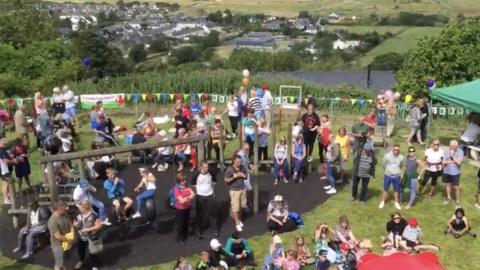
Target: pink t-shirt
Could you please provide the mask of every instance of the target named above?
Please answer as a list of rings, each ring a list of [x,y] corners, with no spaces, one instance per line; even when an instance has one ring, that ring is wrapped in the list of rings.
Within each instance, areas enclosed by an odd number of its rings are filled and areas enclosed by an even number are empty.
[[[298,261],[296,260],[289,260],[287,259],[283,261],[282,266],[284,270],[298,270],[300,269],[300,265]]]
[[[180,187],[176,186],[173,191],[175,199],[175,208],[181,210],[185,209],[189,209],[191,207],[192,203],[193,202],[189,201],[185,203],[180,203],[180,200],[177,199],[180,195],[185,198],[191,195],[191,189],[188,187],[178,188]]]

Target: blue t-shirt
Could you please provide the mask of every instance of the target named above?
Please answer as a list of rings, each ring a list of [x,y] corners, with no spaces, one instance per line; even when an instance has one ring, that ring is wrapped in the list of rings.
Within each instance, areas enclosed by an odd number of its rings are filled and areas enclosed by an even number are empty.
[[[100,131],[105,133],[106,132],[105,125],[96,121],[92,123],[92,128],[95,130]]]
[[[125,184],[123,179],[119,179],[119,180],[117,184],[114,184],[114,182],[107,179],[106,181],[105,179],[103,186],[107,194],[107,197],[110,199],[120,198],[124,196],[125,192]]]
[[[197,102],[197,103],[191,105],[191,110],[193,115],[197,115],[199,114],[201,110],[201,106],[200,103]]]
[[[452,163],[447,165],[446,165],[443,170],[444,174],[453,175],[459,175],[460,173],[460,166],[454,163]],[[453,156],[454,156],[455,159],[462,159],[462,163],[463,161],[464,154],[463,151],[459,148],[457,148]],[[446,151],[444,151],[444,155],[443,159],[444,161],[449,160],[451,159],[450,149]]]

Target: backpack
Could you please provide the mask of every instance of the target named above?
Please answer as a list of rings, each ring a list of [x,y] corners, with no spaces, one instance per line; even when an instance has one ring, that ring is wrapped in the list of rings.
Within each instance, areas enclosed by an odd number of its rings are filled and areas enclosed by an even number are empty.
[[[181,190],[178,184],[175,185],[175,186],[170,189],[168,196],[168,206],[172,208],[175,208],[176,200],[174,191],[176,187],[181,193]]]

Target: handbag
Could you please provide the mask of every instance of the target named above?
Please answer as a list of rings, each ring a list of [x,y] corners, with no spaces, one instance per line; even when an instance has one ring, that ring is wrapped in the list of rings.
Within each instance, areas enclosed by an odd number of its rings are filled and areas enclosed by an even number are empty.
[[[88,239],[88,249],[90,254],[96,255],[103,251],[103,243],[101,239],[99,238],[96,240],[94,240]]]

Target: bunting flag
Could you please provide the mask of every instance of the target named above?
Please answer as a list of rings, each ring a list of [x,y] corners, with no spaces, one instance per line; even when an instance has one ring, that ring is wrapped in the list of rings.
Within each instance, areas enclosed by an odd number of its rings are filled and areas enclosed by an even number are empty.
[[[170,94],[169,96],[171,101],[173,101],[175,97],[175,95],[174,94]]]
[[[455,113],[455,108],[453,107],[449,107],[448,110],[448,115],[454,115]]]
[[[446,108],[444,107],[440,107],[439,110],[439,115],[444,116],[446,115]]]
[[[372,103],[372,99],[370,99],[366,101],[369,101],[367,102],[371,104]]]
[[[288,98],[286,97],[281,97],[282,103],[283,104],[287,104],[288,102]]]
[[[219,96],[219,103],[225,103],[225,98],[226,100],[225,96],[221,95],[223,96]]]
[[[133,94],[132,97],[133,102],[138,103],[139,102],[141,97],[140,98],[140,94]]]
[[[281,104],[281,97],[275,97],[274,99],[274,103],[278,105],[279,104]]]
[[[456,111],[457,115],[463,115],[464,113],[464,109],[462,108],[457,108]]]
[[[130,94],[126,94],[126,100],[129,101],[130,101],[132,95]]]
[[[184,94],[184,99],[187,100],[188,100],[188,99],[190,96],[190,94]]]
[[[363,106],[365,102],[365,100],[363,99],[358,99],[358,102],[360,106]]]
[[[161,98],[163,103],[167,103],[170,99],[169,94],[165,92],[164,92],[160,95],[162,96]]]
[[[431,108],[432,114],[436,115],[438,112],[437,107],[433,107]]]
[[[161,93],[156,93],[155,95],[158,101],[159,100],[161,99]]]
[[[217,102],[218,100],[218,95],[214,94],[212,96],[212,102]]]
[[[196,94],[191,94],[190,97],[191,100],[198,100],[198,95]]]
[[[308,98],[305,98],[304,101],[305,104],[309,103],[308,102]]]
[[[357,99],[352,99],[350,100],[352,105],[354,105],[357,101]]]
[[[293,96],[289,96],[288,98],[290,103],[294,103],[295,101],[295,97]]]
[[[141,94],[142,101],[145,101],[147,96],[147,94]]]

